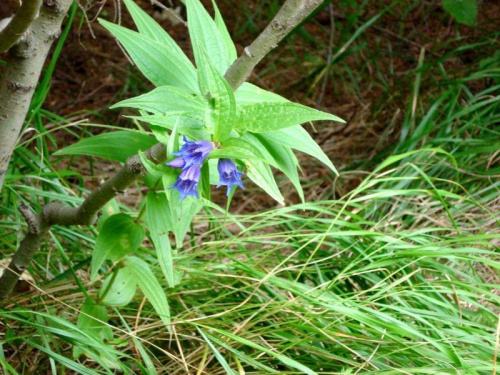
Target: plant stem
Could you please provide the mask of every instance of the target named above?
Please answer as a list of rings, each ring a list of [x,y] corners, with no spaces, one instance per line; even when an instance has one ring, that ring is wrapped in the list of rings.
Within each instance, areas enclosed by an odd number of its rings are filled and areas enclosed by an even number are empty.
[[[106,288],[102,294],[102,295],[97,298],[97,302],[98,304],[102,302],[105,298],[111,289],[117,277],[118,273],[122,266],[123,265],[119,264],[114,268],[112,276]]]
[[[124,190],[138,178],[140,177],[144,169],[139,156],[135,155],[129,158],[124,166],[112,177],[88,196],[79,207],[69,207],[57,202],[49,203],[38,216],[33,216],[35,231],[29,231],[0,280],[0,302],[6,299],[12,291],[20,275],[27,267],[52,225],[91,225],[97,221],[100,209],[119,192]],[[257,63],[268,53],[296,26],[300,23],[324,1],[322,0],[287,0],[273,20],[257,38],[233,64],[228,70],[225,76],[234,91],[248,78]],[[146,158],[156,164],[166,161],[166,146],[158,142],[144,153]]]

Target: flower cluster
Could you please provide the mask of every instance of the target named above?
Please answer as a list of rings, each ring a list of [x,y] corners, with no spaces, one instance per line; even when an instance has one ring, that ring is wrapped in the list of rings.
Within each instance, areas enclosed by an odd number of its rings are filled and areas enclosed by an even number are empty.
[[[179,190],[181,202],[188,196],[192,196],[198,199],[198,186],[200,178],[202,164],[214,148],[214,143],[202,140],[196,141],[189,141],[184,137],[184,144],[179,151],[174,153],[177,158],[168,163],[167,166],[183,169],[174,185],[170,187]],[[219,183],[217,187],[223,186],[227,186],[227,194],[228,196],[233,186],[238,186],[244,189],[241,178],[242,173],[237,168],[233,160],[229,159],[219,159],[218,165],[219,179]]]
[[[183,201],[188,196],[192,196],[198,199],[198,194],[197,190],[200,177],[202,164],[214,147],[213,143],[211,142],[201,140],[199,141],[188,141],[186,137],[184,137],[184,144],[180,150],[174,153],[177,157],[177,158],[166,164],[169,166],[182,169],[182,171],[174,185],[170,188],[174,188],[178,190],[180,194],[180,200]]]

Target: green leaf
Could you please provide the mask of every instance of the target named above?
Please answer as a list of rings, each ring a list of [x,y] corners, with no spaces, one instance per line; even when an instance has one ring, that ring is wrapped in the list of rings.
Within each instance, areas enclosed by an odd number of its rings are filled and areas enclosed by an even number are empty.
[[[151,147],[157,143],[156,139],[146,134],[133,131],[115,131],[117,132],[104,133],[80,140],[76,143],[55,152],[54,155],[85,155],[98,157],[121,162],[125,162],[127,158],[138,153],[139,150],[145,150]]]
[[[139,156],[142,164],[148,173],[149,177],[153,180],[155,185],[158,179],[161,178],[166,168],[164,165],[157,165],[152,162],[153,161],[148,160],[144,153],[140,151]]]
[[[139,286],[161,319],[167,327],[169,331],[171,330],[170,323],[170,311],[167,298],[159,282],[146,262],[136,257],[129,256],[124,259],[127,266],[136,279]]]
[[[209,163],[203,163],[201,170],[200,181],[199,186],[200,184],[201,198],[207,201],[211,200],[210,176],[210,167]]]
[[[147,220],[152,242],[153,242],[160,266],[170,288],[176,286],[176,279],[173,258],[173,254],[168,235],[169,231],[173,231],[174,228],[171,208],[168,203],[165,194],[149,191],[146,198],[147,210]]]
[[[238,358],[246,362],[257,369],[262,370],[262,373],[271,374],[276,374],[280,372],[263,364],[243,352],[238,350],[233,347],[230,343],[228,344],[220,340],[206,332],[204,332],[204,337],[206,336],[209,340],[214,342],[228,351],[234,354],[236,358]]]
[[[186,65],[185,61],[174,54],[170,53],[164,46],[155,40],[118,25],[99,19],[99,22],[114,35],[125,49],[139,69],[155,86],[159,86],[170,85],[182,88],[191,93],[198,93],[196,73],[191,65]]]
[[[91,298],[87,297],[84,301],[78,316],[77,323],[77,327],[82,331],[101,341],[105,339],[109,340],[113,337],[111,328],[106,324],[108,321],[108,315],[106,307],[99,305]],[[75,345],[73,348],[73,356],[76,360],[85,352],[84,348]]]
[[[134,21],[140,33],[156,41],[164,46],[168,53],[175,55],[177,59],[183,61],[183,65],[187,67],[194,73],[195,69],[191,62],[182,50],[167,32],[152,18],[136,4],[131,0],[123,0]]]
[[[210,139],[210,134],[207,129],[203,126],[202,122],[191,118],[181,116],[149,115],[145,115],[141,116],[126,116],[155,126],[166,128],[166,129],[173,130],[177,122],[178,125],[178,132],[183,135],[186,135],[193,139]]]
[[[178,249],[181,249],[183,244],[184,239],[189,229],[195,215],[200,211],[203,206],[202,200],[190,199],[186,199],[178,206],[179,208],[177,214],[177,224],[175,230],[176,245]]]
[[[225,78],[217,70],[202,48],[200,58],[201,63],[198,70],[199,76],[200,89],[203,94],[209,93],[209,104],[207,120],[208,120],[208,127],[212,129],[215,141],[221,142],[229,136],[232,130],[236,109],[235,99],[231,88]]]
[[[469,26],[474,26],[476,22],[477,12],[477,0],[443,0],[442,3],[443,7],[457,22],[465,24]]]
[[[270,132],[262,133],[262,136],[266,139],[274,141],[282,145],[298,150],[314,157],[322,162],[326,165],[336,174],[338,174],[334,166],[326,154],[322,150],[320,147],[303,127],[299,125],[287,128],[287,129]]]
[[[106,307],[98,304],[91,298],[87,297],[84,301],[77,320],[77,327],[83,331],[101,340],[106,339],[111,339],[113,335],[110,327],[106,324],[108,321],[108,316]]]
[[[188,21],[188,27],[196,63],[197,67],[200,68],[202,64],[202,57],[203,49],[209,55],[219,73],[224,75],[230,64],[228,57],[231,53],[226,50],[226,44],[215,22],[210,16],[199,0],[186,0],[187,15]]]
[[[242,105],[258,103],[267,102],[290,102],[289,100],[279,95],[263,89],[255,85],[245,82],[236,90],[235,95],[236,101],[238,105]]]
[[[125,214],[120,213],[109,217],[104,223],[97,237],[91,261],[91,280],[95,280],[99,270],[105,260],[117,261],[127,254],[136,250],[140,245],[145,235],[144,230],[141,225],[135,223],[131,217]]]
[[[104,223],[110,216],[120,213],[120,210],[119,205],[115,198],[113,198],[105,204],[101,210],[102,213],[97,224],[97,228],[100,232]]]
[[[223,142],[220,148],[214,150],[210,153],[209,158],[227,158],[245,160],[243,159],[258,160],[263,161],[269,163],[270,161],[266,159],[264,155],[260,151],[260,150],[251,143],[244,139],[246,137],[241,137],[239,138],[230,138]],[[275,160],[272,158],[271,162]]]
[[[214,354],[217,360],[224,369],[226,373],[226,374],[233,375],[237,375],[238,373],[232,369],[230,367],[226,360],[213,344],[209,338],[207,336],[200,328],[196,327],[198,331]]]
[[[222,148],[213,150],[210,154],[209,158],[212,159],[228,158],[235,159],[245,160],[246,159],[254,160],[255,159],[260,159],[255,154],[247,149],[238,147],[230,146]]]
[[[234,129],[241,133],[248,132],[258,133],[272,131],[297,125],[307,122],[318,120],[328,120],[341,122],[345,122],[336,116],[292,102],[264,102],[240,106],[237,109],[234,124]]]
[[[296,157],[290,147],[284,146],[275,141],[265,138],[262,133],[253,135],[248,132],[244,137],[253,138],[256,146],[258,142],[270,155],[266,158],[271,158],[274,160],[271,164],[283,172],[292,183],[296,189],[303,203],[305,200],[303,190],[300,181],[298,170],[299,163]]]
[[[149,124],[150,129],[155,137],[158,141],[164,144],[167,144],[170,138],[170,136],[168,130],[162,127],[157,126],[155,125]]]
[[[232,333],[221,329],[218,329],[214,327],[210,327],[213,331],[218,333],[239,343],[263,352],[277,359],[287,366],[288,366],[308,375],[316,375],[317,373],[306,366],[286,356],[275,351],[260,345],[254,342]]]
[[[229,33],[226,25],[223,19],[219,9],[215,1],[216,0],[212,0],[215,15],[214,20],[217,27],[221,35],[225,48],[229,64],[232,64],[237,58],[237,52],[235,46]]]
[[[114,276],[111,274],[105,279],[99,292],[99,297],[102,298],[103,293],[107,290],[107,293],[101,301],[104,305],[111,306],[124,306],[128,305],[134,296],[137,288],[137,282],[132,273],[127,267],[122,267],[117,272],[112,285],[109,288],[109,284]]]
[[[157,114],[172,114],[172,115],[184,113],[189,117],[197,118],[201,120],[204,119],[205,107],[205,101],[199,97],[190,94],[180,88],[173,86],[161,86],[145,94],[133,98],[127,99],[113,105],[109,108],[127,107],[134,108]]]
[[[177,190],[169,188],[175,183],[175,178],[171,178],[172,176],[167,175],[163,177],[163,181],[165,188],[165,195],[167,198],[167,205],[171,211],[172,226],[176,241],[176,246],[178,249],[182,248],[184,239],[190,227],[190,225],[194,217],[200,210],[203,206],[202,200],[190,199],[186,199],[182,202],[180,202],[180,195]]]
[[[179,150],[179,125],[180,121],[176,121],[171,130],[172,130],[171,133],[169,141],[167,144],[167,160],[170,161],[177,157],[177,156],[173,154]],[[170,185],[164,185],[166,187]]]
[[[284,199],[277,185],[272,172],[268,164],[260,161],[250,160],[246,160],[245,164],[247,168],[247,175],[253,182],[264,190],[269,195],[279,203],[284,206]]]
[[[48,355],[51,358],[58,362],[63,366],[68,369],[73,370],[75,373],[83,375],[95,375],[95,371],[91,370],[77,362],[74,361],[65,356],[55,352],[48,348],[42,346],[33,341],[26,339],[25,342],[32,347],[33,347]],[[96,360],[96,358],[92,358]]]

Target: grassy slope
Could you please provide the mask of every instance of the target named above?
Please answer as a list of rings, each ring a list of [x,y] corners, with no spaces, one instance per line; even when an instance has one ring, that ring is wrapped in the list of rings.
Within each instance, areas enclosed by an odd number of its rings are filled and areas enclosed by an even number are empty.
[[[88,281],[88,260],[93,245],[95,230],[57,228],[32,267],[46,294],[18,295],[13,308],[1,312],[4,357],[0,357],[5,372],[32,374],[66,367],[80,373],[106,373],[106,367],[118,366],[130,373],[223,373],[237,371],[251,373],[301,373],[310,371],[334,373],[452,373],[473,374],[491,373],[499,336],[497,328],[499,308],[499,176],[498,151],[500,142],[498,89],[500,82],[498,59],[484,60],[479,52],[465,69],[449,69],[447,61],[460,58],[475,45],[463,43],[457,48],[449,48],[446,59],[426,55],[408,77],[403,106],[407,108],[398,120],[391,148],[375,155],[371,163],[352,162],[346,170],[360,168],[373,171],[336,200],[311,200],[306,204],[223,218],[207,215],[196,220],[195,235],[177,258],[177,267],[185,272],[182,282],[175,290],[167,290],[174,323],[172,333],[167,331],[149,304],[139,295],[126,308],[108,309],[110,327],[115,337],[110,341],[97,340],[75,327],[78,310],[86,294],[94,295],[96,287]],[[69,188],[68,178],[78,185],[79,176],[62,172],[48,162],[51,134],[44,124],[57,122],[61,128],[68,122],[40,109],[33,114],[33,126],[40,131],[29,140],[37,142],[37,150],[19,147],[16,154],[19,169],[10,176],[2,225],[0,244],[13,252],[14,232],[23,223],[13,209],[18,203],[44,197],[72,202],[79,199]],[[73,360],[71,344],[84,348],[91,359]],[[145,246],[141,255],[162,276],[153,253]],[[313,176],[309,196],[316,197],[315,186],[321,185],[321,177]],[[70,124],[66,129],[79,135],[86,129]],[[473,43],[495,42],[496,36],[488,35]],[[373,58],[362,59],[362,66],[372,66]],[[385,110],[374,108],[371,115],[375,118]],[[319,196],[331,197],[331,189]]]

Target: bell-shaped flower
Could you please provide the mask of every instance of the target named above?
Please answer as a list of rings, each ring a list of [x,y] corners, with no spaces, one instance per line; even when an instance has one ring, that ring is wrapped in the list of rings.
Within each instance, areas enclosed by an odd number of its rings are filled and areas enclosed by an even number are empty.
[[[173,154],[179,157],[166,165],[178,168],[185,168],[195,164],[201,165],[210,153],[214,148],[214,144],[211,142],[202,140],[196,141],[188,141],[186,137],[184,137],[184,144],[178,152],[174,152]],[[184,166],[182,163],[180,159],[184,160]]]
[[[194,164],[184,168],[178,178],[174,185],[170,187],[179,191],[180,195],[180,199],[181,203],[187,196],[192,196],[198,199],[198,185],[200,178],[201,168],[201,164]]]
[[[223,185],[227,186],[227,195],[231,192],[232,187],[236,185],[243,189],[244,187],[242,182],[241,177],[244,174],[238,170],[233,160],[231,159],[222,158],[218,160],[219,183],[217,187],[223,186]]]

